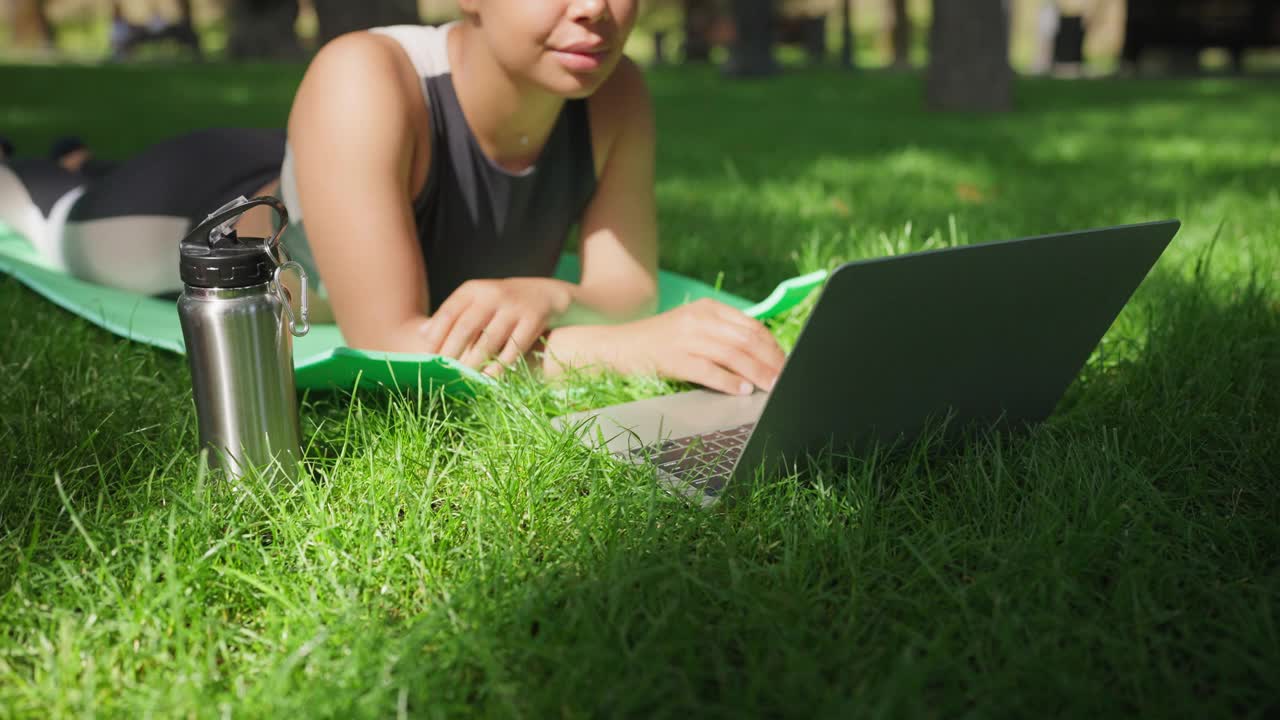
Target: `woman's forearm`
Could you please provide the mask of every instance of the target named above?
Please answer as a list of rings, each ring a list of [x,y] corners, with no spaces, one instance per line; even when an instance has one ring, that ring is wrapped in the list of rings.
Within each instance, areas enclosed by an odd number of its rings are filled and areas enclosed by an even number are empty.
[[[428,346],[424,331],[424,324],[428,318],[424,315],[418,315],[385,327],[375,332],[371,332],[366,328],[361,332],[348,333],[345,329],[342,334],[348,345],[355,349],[373,352],[385,352],[415,354],[435,354]]]
[[[657,289],[625,288],[601,288],[570,284],[571,303],[569,309],[552,324],[556,327],[583,325],[605,325],[629,322],[652,314],[657,308]]]
[[[618,330],[615,326],[601,325],[574,325],[555,328],[549,331],[540,345],[529,357],[530,364],[540,368],[545,377],[556,377],[571,369],[595,372],[607,369],[620,369],[619,348],[612,335]]]
[[[595,364],[610,366],[615,364],[617,352],[613,342],[601,340],[611,328],[652,314],[656,301],[645,293],[623,289],[615,293],[604,293],[560,280],[547,278],[539,281],[551,284],[547,288],[569,300],[566,309],[551,318],[549,331],[535,351],[550,353],[544,361],[530,364],[541,365],[552,374],[557,374],[561,365],[577,367]],[[378,328],[362,327],[343,334],[352,346],[365,350],[417,354],[436,353],[439,349],[432,347],[426,331],[428,315],[418,314]]]

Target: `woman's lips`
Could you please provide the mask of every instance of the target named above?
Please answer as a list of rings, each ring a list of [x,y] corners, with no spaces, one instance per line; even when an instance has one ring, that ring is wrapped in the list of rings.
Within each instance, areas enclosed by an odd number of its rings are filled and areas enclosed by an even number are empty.
[[[577,45],[553,50],[555,56],[569,71],[582,72],[589,72],[599,69],[604,62],[608,55],[608,49],[602,46]]]

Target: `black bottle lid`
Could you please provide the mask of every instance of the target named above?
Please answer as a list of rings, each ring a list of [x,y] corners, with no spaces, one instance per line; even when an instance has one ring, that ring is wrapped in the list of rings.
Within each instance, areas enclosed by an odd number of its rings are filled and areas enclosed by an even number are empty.
[[[269,282],[272,278],[276,265],[266,246],[266,241],[261,238],[246,238],[242,240],[233,231],[213,245],[198,238],[191,242],[185,241],[180,246],[180,275],[184,284],[194,287],[224,289],[244,288]]]
[[[221,208],[192,230],[180,243],[180,276],[184,284],[198,288],[232,289],[250,287],[271,281],[278,265],[273,251],[288,220],[287,212],[281,202],[274,198],[264,197],[251,200],[240,199]],[[270,239],[249,237],[241,239],[230,225],[241,214],[259,205],[267,205],[275,209],[281,220],[280,230]]]

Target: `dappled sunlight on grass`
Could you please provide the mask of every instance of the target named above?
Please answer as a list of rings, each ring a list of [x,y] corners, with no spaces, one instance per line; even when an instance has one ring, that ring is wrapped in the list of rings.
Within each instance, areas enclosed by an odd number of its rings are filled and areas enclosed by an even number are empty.
[[[726,84],[711,71],[666,69],[651,76],[659,123],[658,184],[662,265],[749,296],[766,293],[781,279],[855,259],[1166,217],[1184,220],[1177,238],[1109,330],[1049,422],[1024,432],[976,435],[955,446],[924,441],[895,456],[819,454],[801,472],[766,478],[737,506],[700,512],[661,492],[645,467],[621,465],[549,426],[551,416],[684,389],[661,379],[576,373],[552,383],[520,370],[472,402],[417,387],[306,394],[300,411],[312,477],[291,486],[260,477],[229,485],[198,472],[195,421],[185,360],[108,335],[0,277],[0,586],[7,645],[0,649],[0,706],[16,715],[387,717],[391,715],[678,716],[1037,715],[1232,715],[1269,712],[1279,694],[1273,613],[1279,588],[1272,548],[1280,547],[1280,385],[1280,169],[1275,128],[1280,98],[1265,80],[1021,82],[1019,110],[1001,117],[928,115],[917,76],[800,72],[765,82]],[[120,158],[179,131],[213,125],[283,126],[300,66],[212,66],[136,69],[0,68],[0,130],[33,155],[59,134],[80,133],[104,156]],[[786,347],[792,346],[814,299],[769,324]]]

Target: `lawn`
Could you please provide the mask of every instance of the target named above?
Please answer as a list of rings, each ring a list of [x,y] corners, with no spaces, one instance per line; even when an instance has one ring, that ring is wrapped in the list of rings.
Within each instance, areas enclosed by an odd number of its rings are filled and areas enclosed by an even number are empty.
[[[223,483],[197,473],[195,420],[185,359],[111,337],[0,276],[0,716],[220,717],[559,716],[1273,716],[1280,711],[1280,160],[1280,94],[1268,79],[1022,81],[1017,112],[997,118],[924,113],[919,77],[815,70],[762,82],[727,84],[710,71],[669,69],[651,75],[660,129],[658,194],[664,266],[757,297],[782,278],[854,258],[1174,216],[1185,225],[1047,422],[1027,434],[976,436],[962,446],[836,464],[817,456],[801,476],[773,478],[732,508],[693,510],[659,492],[641,469],[622,467],[551,430],[547,419],[559,413],[679,389],[656,379],[578,378],[556,387],[518,376],[481,400],[459,401],[416,389],[307,394],[300,410],[316,478],[293,487]],[[300,66],[0,68],[0,133],[39,153],[55,135],[77,131],[105,156],[121,157],[171,133],[202,126],[283,124]],[[777,323],[779,337],[793,341],[800,313]]]

